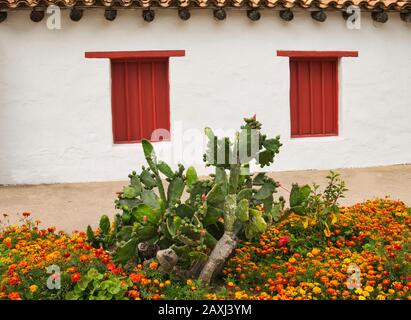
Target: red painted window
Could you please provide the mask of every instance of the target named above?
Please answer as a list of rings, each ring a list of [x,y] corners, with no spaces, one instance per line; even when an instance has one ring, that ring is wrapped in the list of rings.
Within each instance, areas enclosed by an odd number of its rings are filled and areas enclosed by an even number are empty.
[[[112,113],[114,142],[121,143],[139,142],[143,139],[154,140],[158,139],[152,139],[153,131],[157,129],[166,129],[169,133],[170,127],[170,115],[169,94],[168,71],[168,59],[152,59],[124,60],[118,59],[111,61],[112,97]],[[162,138],[168,140],[168,136]]]
[[[183,56],[186,52],[179,50],[177,51],[152,51],[146,52],[142,51],[126,52],[86,52],[86,58],[111,58],[111,93],[113,137],[114,143],[132,143],[139,142],[143,139],[154,141],[169,140],[170,124],[169,76],[169,56]]]
[[[358,51],[277,51],[278,56],[290,57],[290,104],[291,126],[291,137],[333,136],[338,135],[339,128],[338,127],[338,103],[339,99],[338,86],[338,62],[341,57],[358,57]]]
[[[300,58],[290,58],[290,94],[291,116],[291,136],[293,137],[338,135],[338,62],[337,58],[314,58],[310,59]]]

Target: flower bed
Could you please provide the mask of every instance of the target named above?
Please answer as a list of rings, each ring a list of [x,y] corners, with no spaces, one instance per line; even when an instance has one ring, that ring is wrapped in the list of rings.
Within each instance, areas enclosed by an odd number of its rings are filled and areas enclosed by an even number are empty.
[[[409,277],[410,247],[410,211],[402,202],[385,199],[369,201],[346,208],[341,208],[336,221],[331,228],[331,235],[327,237],[305,218],[293,214],[287,219],[264,232],[258,241],[241,243],[226,265],[221,276],[212,287],[201,288],[195,280],[179,280],[172,275],[162,275],[157,269],[158,265],[155,261],[145,266],[140,264],[125,270],[115,265],[107,251],[94,248],[87,243],[85,233],[79,232],[69,235],[63,232],[56,232],[55,228],[39,229],[40,221],[32,222],[28,213],[23,214],[24,220],[21,226],[8,226],[0,233],[0,299],[217,299],[410,299],[411,282]],[[355,273],[347,273],[351,268]],[[55,273],[57,266],[60,272]],[[355,278],[358,274],[359,282]]]

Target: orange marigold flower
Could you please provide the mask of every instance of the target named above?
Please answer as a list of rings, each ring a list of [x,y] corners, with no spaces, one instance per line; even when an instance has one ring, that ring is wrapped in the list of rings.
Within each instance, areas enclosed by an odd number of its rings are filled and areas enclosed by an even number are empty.
[[[86,255],[84,254],[80,256],[80,261],[83,262],[90,260],[88,259],[90,258]]]
[[[17,285],[20,281],[19,277],[18,276],[14,276],[10,278],[9,283],[11,285]]]
[[[71,278],[72,282],[77,282],[81,280],[81,276],[80,273],[76,273],[72,274]]]
[[[149,266],[150,269],[152,270],[156,270],[158,267],[158,263],[154,262],[151,262]]]
[[[71,267],[67,269],[67,272],[71,273],[75,273],[76,272],[76,268],[75,267]]]
[[[21,298],[18,292],[13,292],[9,294],[8,297],[9,299],[14,300],[21,300]]]
[[[137,273],[133,273],[131,274],[130,275],[130,279],[135,283],[136,283],[140,282],[142,278],[142,274],[139,273],[135,274]]]
[[[140,294],[137,290],[131,290],[128,292],[128,296],[134,299],[139,298]]]

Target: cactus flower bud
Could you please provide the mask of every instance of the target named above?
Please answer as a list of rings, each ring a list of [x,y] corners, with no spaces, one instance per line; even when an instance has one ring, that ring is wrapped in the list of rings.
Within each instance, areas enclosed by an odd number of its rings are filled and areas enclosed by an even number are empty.
[[[200,231],[200,235],[204,237],[206,234],[206,233],[205,229],[201,229]]]
[[[206,201],[206,194],[202,194],[201,199],[202,201]]]
[[[147,222],[148,219],[146,215],[144,215],[143,220],[145,222]]]
[[[256,114],[254,114],[252,118],[255,122],[256,119]]]

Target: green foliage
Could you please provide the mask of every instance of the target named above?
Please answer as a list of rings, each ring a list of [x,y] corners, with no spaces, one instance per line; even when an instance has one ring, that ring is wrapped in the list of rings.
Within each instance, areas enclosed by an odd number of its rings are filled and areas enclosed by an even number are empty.
[[[75,286],[74,289],[66,293],[65,299],[70,300],[125,300],[126,294],[128,289],[132,284],[128,278],[118,276],[108,273],[103,274],[98,272],[98,270],[91,268]]]
[[[99,227],[100,231],[96,234],[89,225],[86,230],[87,238],[88,242],[92,244],[95,248],[102,247],[108,250],[114,244],[115,238],[114,234],[116,233],[117,229],[118,221],[118,217],[116,217],[114,225],[114,232],[112,232],[111,227],[110,221],[107,215],[103,215],[100,219]]]
[[[199,179],[196,171],[192,166],[185,170],[181,163],[175,171],[163,161],[158,161],[153,146],[149,141],[143,140],[142,145],[148,167],[143,166],[139,175],[135,172],[129,175],[130,183],[123,190],[116,201],[116,207],[122,211],[114,225],[116,229],[108,243],[105,242],[106,237],[96,239],[91,236],[91,228],[89,240],[95,245],[114,246],[113,258],[121,264],[139,260],[138,243],[145,241],[161,249],[172,248],[177,254],[179,267],[188,268],[197,262],[206,259],[224,232],[229,232],[236,235],[250,239],[264,231],[268,223],[272,221],[271,210],[273,203],[273,195],[276,191],[277,183],[263,173],[259,173],[254,177],[249,172],[249,162],[255,160],[262,167],[271,164],[281,145],[278,137],[270,139],[260,133],[261,125],[255,118],[245,119],[245,123],[236,134],[233,140],[227,137],[218,138],[209,127],[204,130],[209,140],[204,159],[206,166],[215,166],[215,173],[206,179]],[[107,219],[104,218],[103,226],[101,234],[107,232]]]
[[[338,218],[337,214],[339,211],[338,200],[344,197],[344,193],[348,190],[345,186],[345,182],[341,180],[340,175],[330,170],[330,174],[326,177],[328,181],[327,185],[323,192],[319,192],[319,186],[315,184],[311,187],[307,185],[301,187],[297,184],[293,184],[290,195],[290,211],[300,215],[306,216],[306,221],[303,228],[307,228],[309,224],[314,224],[316,228],[322,231],[327,238],[331,235],[330,226],[336,223]]]

